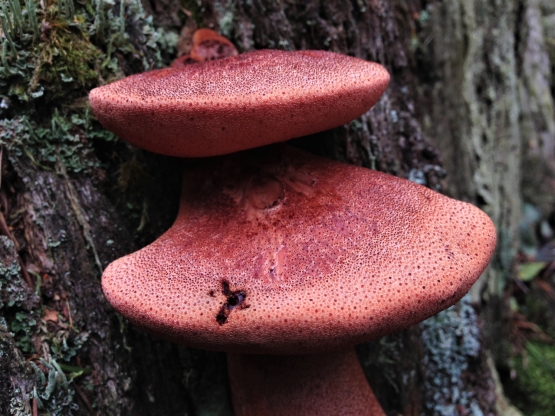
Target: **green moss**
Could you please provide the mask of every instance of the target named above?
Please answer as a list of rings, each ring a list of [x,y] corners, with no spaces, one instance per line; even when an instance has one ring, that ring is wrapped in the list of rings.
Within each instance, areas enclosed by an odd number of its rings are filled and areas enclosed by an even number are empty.
[[[57,162],[62,161],[69,172],[76,172],[99,166],[93,150],[95,141],[113,140],[114,136],[104,131],[91,115],[87,105],[87,96],[90,89],[132,73],[159,67],[165,63],[163,57],[171,54],[177,44],[177,34],[154,28],[151,16],[146,16],[139,0],[115,3],[111,0],[82,0],[76,3],[71,0],[47,0],[44,12],[36,0],[8,0],[2,3],[1,23],[5,38],[2,43],[0,65],[0,143],[13,153],[28,156],[37,167],[54,169]]]
[[[515,403],[526,415],[533,416],[552,416],[555,408],[555,346],[533,341],[526,343],[526,350],[518,357],[514,358],[512,364],[516,374],[516,378],[513,383],[513,395]]]
[[[91,88],[99,84],[122,76],[125,71],[121,68],[117,59],[119,55],[134,72],[148,69],[163,65],[157,49],[157,40],[164,38],[164,32],[153,28],[151,18],[145,15],[140,2],[134,0],[125,3],[126,7],[120,9],[120,3],[115,4],[110,0],[87,0],[73,5],[72,0],[65,0],[75,12],[71,15],[58,8],[58,3],[50,0],[44,12],[35,8],[28,10],[23,6],[23,15],[28,19],[21,24],[26,30],[16,30],[7,23],[2,27],[12,41],[5,40],[6,58],[2,60],[2,80],[0,94],[24,101],[36,100],[43,101],[51,101],[62,96],[68,103],[68,95],[85,96]],[[30,22],[32,13],[41,21],[40,37],[35,36]],[[10,6],[4,11],[9,17],[6,21],[15,20],[14,6],[18,0],[8,0]],[[126,31],[134,32],[134,36],[130,36]],[[35,4],[29,0],[29,4]]]
[[[89,39],[66,29],[52,30],[51,38],[44,48],[37,53],[37,60],[33,77],[29,85],[30,89],[36,89],[36,85],[40,85],[48,93],[51,100],[66,99],[74,94],[77,98],[84,89],[89,89],[96,85],[101,67],[104,54],[100,49],[92,44]],[[104,75],[111,75],[104,71]]]

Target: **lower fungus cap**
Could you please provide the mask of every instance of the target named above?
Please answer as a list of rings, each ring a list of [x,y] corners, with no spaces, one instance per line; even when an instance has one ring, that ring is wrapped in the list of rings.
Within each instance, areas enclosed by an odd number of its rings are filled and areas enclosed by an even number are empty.
[[[89,98],[92,109],[103,126],[134,145],[153,152],[182,157],[198,157],[219,155],[279,142],[333,128],[351,121],[366,112],[376,103],[387,87],[389,75],[381,65],[345,55],[321,51],[286,52],[274,50],[261,50],[223,59],[152,71],[131,76],[91,91]]]
[[[495,247],[496,235],[494,227],[487,215],[472,205],[451,199],[414,183],[389,175],[320,158],[292,148],[284,148],[281,152],[269,151],[274,156],[255,157],[249,152],[214,159],[185,172],[180,212],[174,225],[154,243],[109,265],[102,278],[103,290],[111,304],[132,322],[148,332],[175,342],[199,348],[248,353],[296,354],[331,350],[377,338],[413,325],[456,303],[469,289],[486,267]]]

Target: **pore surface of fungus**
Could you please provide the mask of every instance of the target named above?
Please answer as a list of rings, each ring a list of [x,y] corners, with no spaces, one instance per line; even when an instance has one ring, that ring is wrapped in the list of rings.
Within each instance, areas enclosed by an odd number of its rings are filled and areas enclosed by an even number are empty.
[[[132,76],[91,91],[89,98],[92,107],[100,122],[123,139],[144,149],[173,156],[196,157],[219,155],[279,142],[329,129],[351,121],[370,109],[384,92],[389,80],[389,74],[381,65],[352,57],[323,51],[286,52],[274,50],[263,50],[218,60],[152,71]]]
[[[349,415],[358,416],[386,416],[369,386],[353,348],[343,351],[309,355],[287,356],[228,354],[228,366],[235,416],[264,416],[271,415],[312,416],[316,415],[323,416]]]
[[[495,247],[495,229],[486,214],[469,204],[451,199],[409,181],[381,173],[320,158],[292,148],[273,147],[213,159],[189,168],[185,174],[180,212],[172,228],[152,244],[111,264],[103,274],[103,289],[110,303],[135,324],[149,332],[178,343],[202,348],[247,353],[299,354],[339,349],[385,335],[413,325],[457,302],[469,289],[485,268]]]
[[[388,175],[319,158],[281,144],[201,161],[187,161],[179,214],[172,228],[152,244],[107,266],[102,279],[103,290],[110,303],[133,323],[154,335],[185,345],[229,352],[228,366],[235,416],[325,415],[381,416],[385,415],[367,383],[352,346],[413,325],[459,301],[487,265],[495,246],[495,230],[487,215],[471,205],[450,199],[417,184]],[[184,65],[194,59],[182,58],[171,68],[133,76],[90,92],[90,104],[101,123],[124,139],[147,150],[174,156],[213,156],[261,146],[328,129],[349,122],[368,110],[385,90],[390,76],[381,65],[323,51],[259,51],[215,61]],[[195,59],[209,60],[231,51],[229,42],[210,30],[201,30],[194,35]]]

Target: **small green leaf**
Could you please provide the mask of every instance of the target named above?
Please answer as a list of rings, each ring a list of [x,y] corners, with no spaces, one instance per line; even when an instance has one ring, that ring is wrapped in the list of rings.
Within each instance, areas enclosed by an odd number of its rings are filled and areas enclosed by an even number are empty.
[[[518,278],[522,281],[527,282],[533,280],[541,271],[545,267],[547,263],[545,262],[529,262],[531,263],[526,263],[519,265],[518,270]]]
[[[74,366],[62,363],[58,363],[58,366],[65,372],[71,375],[74,374],[73,377],[76,377],[77,375],[86,374],[92,374],[92,369]]]

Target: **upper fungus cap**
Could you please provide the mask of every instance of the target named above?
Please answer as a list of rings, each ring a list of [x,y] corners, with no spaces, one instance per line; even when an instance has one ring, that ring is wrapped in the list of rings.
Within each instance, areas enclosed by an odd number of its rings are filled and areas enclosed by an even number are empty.
[[[175,342],[201,348],[248,353],[295,354],[332,350],[377,338],[413,325],[456,303],[469,289],[488,264],[496,243],[495,229],[487,215],[472,205],[451,199],[412,182],[385,174],[324,159],[290,148],[277,153],[273,147],[261,162],[244,153],[209,161],[185,172],[181,209],[175,224],[154,243],[109,265],[102,278],[103,290],[110,303],[133,323],[151,333]]]
[[[214,61],[201,62],[177,68],[169,68],[138,74],[92,90],[89,96],[91,106],[102,125],[130,143],[147,150],[168,155],[184,157],[198,157],[219,155],[279,142],[336,127],[357,118],[373,106],[385,90],[389,81],[389,74],[381,65],[345,55],[321,51],[286,52],[274,50],[262,50]]]

